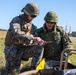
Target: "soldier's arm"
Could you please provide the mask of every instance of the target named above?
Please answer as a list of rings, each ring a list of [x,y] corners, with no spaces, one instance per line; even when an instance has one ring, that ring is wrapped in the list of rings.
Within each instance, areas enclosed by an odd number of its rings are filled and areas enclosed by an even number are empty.
[[[69,37],[63,29],[62,39],[63,49],[68,48],[73,48],[72,43]]]
[[[62,42],[63,50],[67,48],[72,49],[73,49],[72,43],[69,37],[63,29],[62,38]],[[66,57],[69,51],[66,51],[64,54],[65,58]]]
[[[10,22],[10,28],[15,38],[16,38],[21,42],[25,42],[26,38],[27,40],[31,40],[33,37],[32,33],[31,35],[27,34],[26,35],[24,31],[21,31],[20,24],[20,20],[17,18],[16,18],[14,19]]]
[[[31,34],[25,34],[25,32],[21,30],[20,25],[20,21],[17,17],[16,19],[12,20],[10,24],[10,29],[11,29],[13,34],[16,39],[17,37],[17,41],[18,40],[22,43],[26,43],[28,41],[29,42],[31,40],[35,41],[38,45],[39,44],[43,41],[41,38],[37,37],[35,37]],[[34,30],[38,29],[36,28],[35,26]],[[35,34],[35,31],[33,31],[33,34]]]

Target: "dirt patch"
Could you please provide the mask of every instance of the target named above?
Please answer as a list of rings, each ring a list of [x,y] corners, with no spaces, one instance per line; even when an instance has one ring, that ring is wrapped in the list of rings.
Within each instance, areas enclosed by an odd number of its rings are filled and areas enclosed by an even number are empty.
[[[70,39],[72,39],[76,41],[76,37],[70,37]]]

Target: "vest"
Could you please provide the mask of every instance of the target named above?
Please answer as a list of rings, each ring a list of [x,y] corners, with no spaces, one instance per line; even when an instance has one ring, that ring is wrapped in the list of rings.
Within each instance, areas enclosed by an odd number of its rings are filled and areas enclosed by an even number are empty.
[[[11,30],[9,29],[7,32],[5,40],[5,45],[9,45],[18,44],[22,44],[22,41],[21,43],[18,39],[17,41],[17,38],[15,38]],[[21,24],[21,31],[25,32],[25,34],[30,34],[30,32],[32,28],[32,24],[30,23],[23,24],[21,17],[20,16]]]
[[[55,59],[55,57],[59,57],[61,53],[63,48],[62,45],[62,32],[63,28],[59,26],[56,26],[56,30],[55,33],[52,29],[52,31],[47,31],[44,25],[42,28],[38,29],[38,32],[39,38],[40,36],[43,40],[48,41],[52,41],[52,43],[49,43],[44,46],[44,57],[48,59]]]

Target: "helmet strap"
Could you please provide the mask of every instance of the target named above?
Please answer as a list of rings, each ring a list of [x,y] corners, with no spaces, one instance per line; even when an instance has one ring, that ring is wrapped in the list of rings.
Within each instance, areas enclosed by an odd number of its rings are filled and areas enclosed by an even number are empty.
[[[23,12],[28,15],[30,15],[24,8]]]
[[[55,23],[54,28],[53,34],[54,33],[56,33],[56,29],[57,25]]]

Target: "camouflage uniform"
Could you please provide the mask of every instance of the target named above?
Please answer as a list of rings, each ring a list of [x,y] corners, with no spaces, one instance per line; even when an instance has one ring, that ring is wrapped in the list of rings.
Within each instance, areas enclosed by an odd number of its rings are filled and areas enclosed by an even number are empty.
[[[23,13],[22,15],[20,15],[16,17],[10,22],[10,26],[8,32],[7,30],[7,34],[5,40],[5,48],[4,50],[6,62],[6,69],[8,73],[7,75],[9,74],[14,75],[16,75],[16,73],[19,73],[19,69],[21,62],[21,60],[27,60],[31,57],[33,57],[32,61],[31,66],[35,67],[37,65],[41,59],[43,55],[43,51],[44,51],[43,47],[41,46],[36,45],[32,39],[33,36],[36,36],[37,32],[36,34],[37,27],[32,24],[32,22],[28,22],[27,19]],[[29,3],[29,5],[33,4],[34,3]],[[36,15],[39,13],[35,14]]]
[[[38,29],[38,33],[39,37],[41,37],[43,40],[48,41],[52,41],[52,43],[49,43],[44,46],[44,58],[52,60],[59,60],[60,59],[60,55],[63,49],[67,48],[71,48],[72,47],[72,43],[69,38],[66,34],[63,28],[63,27],[55,25],[52,29],[47,29],[46,27],[46,23],[43,25],[44,26]],[[58,19],[58,18],[55,12],[51,11],[47,13],[44,19],[46,21],[53,22],[57,23]]]

